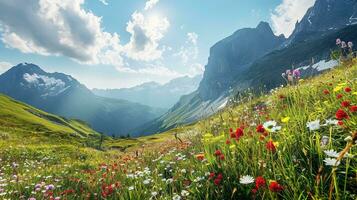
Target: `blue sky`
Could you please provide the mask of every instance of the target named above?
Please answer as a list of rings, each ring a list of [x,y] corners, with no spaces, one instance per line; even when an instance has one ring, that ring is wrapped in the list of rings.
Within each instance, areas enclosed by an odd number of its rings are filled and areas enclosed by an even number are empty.
[[[115,88],[130,87],[148,81],[154,81],[163,83],[180,76],[202,74],[209,55],[209,48],[218,41],[228,36],[238,29],[245,27],[254,27],[261,21],[266,21],[271,24],[276,34],[290,34],[296,21],[302,17],[308,7],[312,6],[315,0],[175,0],[45,0],[28,0],[26,5],[19,0],[0,0],[0,73],[17,63],[30,62],[37,64],[47,71],[57,71],[72,75],[90,88]]]

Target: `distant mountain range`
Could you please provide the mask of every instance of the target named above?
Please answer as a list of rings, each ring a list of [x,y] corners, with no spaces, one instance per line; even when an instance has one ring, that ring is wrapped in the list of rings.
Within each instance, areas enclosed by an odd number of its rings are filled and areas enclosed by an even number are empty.
[[[108,135],[127,135],[132,130],[156,118],[162,114],[164,110],[151,107],[127,101],[101,97],[97,96],[82,84],[72,77],[68,75],[60,73],[48,73],[42,70],[39,66],[33,64],[23,63],[11,68],[0,76],[0,93],[3,93],[17,100],[22,101],[33,106],[41,109],[45,111],[69,118],[79,119],[85,121],[89,124],[97,131],[103,132]],[[133,134],[132,136],[138,136]]]
[[[206,66],[203,78],[198,89],[192,93],[185,96],[166,113],[159,118],[138,128],[137,131],[149,134],[163,131],[184,124],[193,122],[197,120],[208,116],[225,106],[231,94],[235,94],[250,88],[268,90],[285,83],[280,74],[293,66],[296,68],[300,67],[304,76],[313,75],[337,65],[337,61],[330,61],[330,54],[333,49],[336,49],[335,40],[339,38],[357,43],[357,0],[316,0],[314,6],[309,9],[301,21],[297,23],[295,29],[289,38],[274,35],[268,23],[262,22],[255,28],[245,28],[237,31],[232,35],[218,42],[211,48],[208,62]]]
[[[163,85],[155,82],[150,82],[139,85],[131,88],[113,89],[92,89],[93,93],[99,96],[113,98],[118,99],[122,99],[146,105],[153,107],[168,109],[174,105],[180,98],[182,96],[190,93],[196,90],[202,78],[202,75],[198,75],[194,77],[185,76],[174,79],[167,83]]]

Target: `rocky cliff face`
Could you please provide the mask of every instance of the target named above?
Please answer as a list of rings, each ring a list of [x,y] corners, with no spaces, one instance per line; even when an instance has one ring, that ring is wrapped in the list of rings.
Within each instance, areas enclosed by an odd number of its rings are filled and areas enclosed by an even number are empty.
[[[285,40],[284,36],[275,36],[268,23],[262,22],[255,28],[245,28],[237,31],[232,35],[216,43],[210,50],[210,54],[203,78],[198,89],[201,97],[203,100],[216,99],[224,93],[228,91],[235,76],[241,73],[251,65],[254,61],[281,45]]]
[[[325,35],[337,30],[357,23],[357,0],[316,0],[315,5],[309,9],[300,22],[297,22],[294,32],[292,34],[284,44],[287,45],[291,44],[291,43],[309,39],[321,35]]]

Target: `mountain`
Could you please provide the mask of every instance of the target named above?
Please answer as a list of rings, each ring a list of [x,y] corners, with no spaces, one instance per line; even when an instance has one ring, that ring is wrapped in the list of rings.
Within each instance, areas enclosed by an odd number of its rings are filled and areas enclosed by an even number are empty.
[[[357,23],[357,0],[316,0],[314,6],[309,9],[300,22],[297,22],[294,30],[292,34],[285,43],[286,46],[295,42],[302,41],[307,39],[311,39],[317,36],[323,36],[329,34],[334,31],[338,30],[347,26],[352,25]]]
[[[181,96],[188,94],[196,90],[202,78],[201,74],[196,76],[192,77],[185,76],[174,79],[167,83],[162,85],[158,83],[154,82],[148,82],[131,88],[115,89],[92,89],[93,93],[99,96],[113,98],[118,99],[122,99],[154,107],[169,109],[171,107],[178,101]]]
[[[164,111],[161,109],[157,109],[124,100],[120,100],[101,97],[96,96],[86,87],[71,76],[60,73],[48,73],[42,70],[39,66],[33,64],[23,63],[12,68],[0,76],[0,93],[3,93],[17,100],[22,101],[33,106],[41,109],[45,111],[70,118],[80,119],[87,122],[97,131],[103,132],[108,135],[124,135],[129,134],[131,130],[145,123],[158,117]]]
[[[66,143],[77,144],[99,138],[100,134],[93,130],[85,123],[79,120],[71,120],[51,114],[45,112],[15,100],[7,96],[0,94],[0,133],[2,137],[6,137],[7,141],[9,141],[27,138],[20,144],[30,143],[38,145],[44,143]]]
[[[239,93],[252,87],[257,92],[262,90],[266,91],[285,83],[280,74],[287,69],[296,68],[300,68],[304,77],[314,75],[337,65],[336,61],[330,60],[331,51],[336,49],[335,42],[336,38],[357,43],[357,19],[357,1],[353,0],[316,0],[315,5],[309,9],[301,21],[297,23],[292,35],[287,40],[282,36],[275,36],[267,23],[263,22],[253,29],[243,29],[239,30],[231,36],[220,41],[211,48],[208,63],[205,68],[204,76],[197,91],[194,92],[181,98],[179,102],[161,117],[139,128],[140,131],[155,132],[159,132],[184,124],[190,123],[213,114],[225,106],[229,100],[229,96]]]
[[[203,78],[199,86],[198,90],[188,95],[182,97],[179,102],[172,107],[168,112],[153,122],[147,124],[139,129],[140,132],[146,132],[151,133],[169,129],[181,124],[189,123],[211,114],[224,107],[227,102],[232,83],[237,75],[243,73],[254,61],[277,48],[285,41],[285,36],[275,36],[268,23],[262,22],[255,28],[246,28],[238,30],[232,35],[216,43],[210,50],[210,55],[205,70]]]
[[[262,22],[255,28],[246,28],[238,30],[232,35],[216,43],[210,50],[210,54],[207,65],[205,66],[205,70],[203,78],[198,89],[200,97],[204,100],[209,100],[216,99],[229,90],[230,84],[235,76],[241,73],[257,59],[281,45],[285,40],[284,36],[275,36],[268,23]]]

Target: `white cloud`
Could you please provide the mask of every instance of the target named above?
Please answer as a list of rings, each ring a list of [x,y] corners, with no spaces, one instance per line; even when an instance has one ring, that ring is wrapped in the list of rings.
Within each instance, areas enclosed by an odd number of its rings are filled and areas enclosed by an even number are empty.
[[[308,9],[309,8],[314,5],[315,1],[316,0],[282,0],[282,3],[276,7],[274,11],[271,14],[271,16],[272,26],[276,34],[284,34],[287,38],[292,33],[295,27],[295,25],[297,21],[302,19]]]
[[[189,68],[189,76],[193,77],[194,76],[199,74],[203,74],[204,70],[204,66],[202,64],[198,63],[194,63],[190,65]]]
[[[180,47],[180,50],[174,55],[180,57],[183,64],[186,65],[193,60],[194,60],[197,58],[199,51],[197,46],[198,36],[196,33],[192,32],[188,33],[187,34],[187,38],[184,45]]]
[[[117,70],[120,72],[130,74],[139,75],[143,75],[148,76],[152,78],[158,77],[161,79],[169,80],[183,76],[185,75],[178,72],[163,66],[159,65],[151,65],[149,66],[137,69],[134,69],[126,67],[117,67]]]
[[[62,55],[73,59],[81,63],[92,64],[96,64],[100,63],[107,64],[122,64],[122,59],[120,55],[122,48],[119,43],[119,37],[116,33],[112,34],[104,31],[101,26],[101,18],[88,11],[84,10],[82,7],[84,0],[28,0],[25,5],[22,0],[2,0],[0,3],[0,23],[2,26],[1,39],[7,47],[17,49],[24,53],[34,53],[42,55]]]
[[[0,62],[0,74],[6,71],[12,67],[13,65],[11,63],[7,62]]]
[[[128,57],[135,60],[149,61],[156,60],[162,57],[163,49],[159,49],[159,42],[164,36],[170,25],[168,18],[155,16],[147,17],[141,13],[136,11],[132,15],[132,19],[128,22],[126,30],[131,34],[130,41],[125,47],[125,52]]]
[[[107,5],[108,5],[108,2],[105,0],[99,0],[102,4]]]
[[[160,0],[147,0],[146,5],[145,3],[145,8],[143,9],[148,10],[154,7],[159,1]]]

